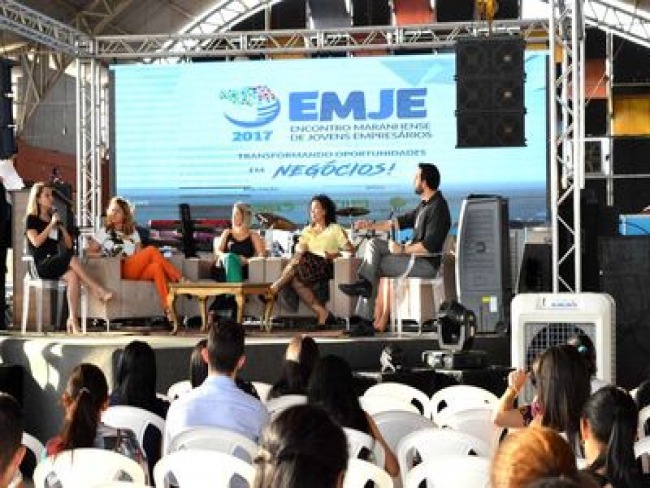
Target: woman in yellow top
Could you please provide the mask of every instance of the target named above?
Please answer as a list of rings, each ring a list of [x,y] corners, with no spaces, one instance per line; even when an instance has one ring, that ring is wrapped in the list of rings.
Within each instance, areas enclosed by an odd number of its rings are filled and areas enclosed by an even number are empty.
[[[314,286],[320,282],[327,282],[333,275],[333,268],[332,261],[339,256],[341,249],[353,253],[354,249],[345,231],[336,221],[336,207],[333,201],[326,195],[317,195],[311,198],[310,207],[311,223],[304,229],[296,246],[296,254],[284,269],[279,279],[270,286],[269,298],[274,298],[283,287],[289,284],[300,298],[312,308],[317,317],[317,325],[324,325],[334,319],[323,304],[318,301],[314,293]]]

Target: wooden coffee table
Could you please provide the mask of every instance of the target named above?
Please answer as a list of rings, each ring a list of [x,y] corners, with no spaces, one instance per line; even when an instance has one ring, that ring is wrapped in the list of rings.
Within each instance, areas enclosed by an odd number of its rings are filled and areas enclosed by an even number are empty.
[[[247,282],[237,283],[205,282],[191,282],[187,283],[170,283],[167,299],[168,306],[172,313],[173,319],[173,326],[172,335],[176,334],[178,330],[178,317],[176,313],[175,304],[178,295],[188,295],[196,297],[199,302],[202,323],[201,330],[206,332],[207,328],[207,319],[206,302],[208,297],[224,294],[230,294],[234,295],[238,307],[237,316],[237,322],[241,324],[243,319],[243,312],[245,297],[247,295],[265,295],[268,291],[271,283],[251,283]],[[262,325],[267,331],[271,332],[271,317],[274,305],[274,300],[270,300],[266,302],[262,319]]]

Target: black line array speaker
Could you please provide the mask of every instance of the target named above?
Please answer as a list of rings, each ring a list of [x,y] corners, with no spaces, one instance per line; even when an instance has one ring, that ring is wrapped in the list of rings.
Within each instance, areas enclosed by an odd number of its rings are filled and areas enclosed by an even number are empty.
[[[475,11],[475,4],[474,0],[437,0],[435,6],[436,18],[437,22],[457,22],[470,21],[474,19]]]
[[[512,294],[512,282],[510,268],[509,221],[508,200],[499,196],[471,195],[462,202],[458,231],[456,268],[457,294],[460,303],[474,312],[477,318],[477,332],[487,333],[504,332],[508,327]]]
[[[457,147],[512,147],[525,145],[525,128],[524,124],[525,106],[524,83],[525,79],[524,66],[525,41],[519,36],[493,36],[485,38],[462,38],[458,40],[456,48],[456,77],[457,95],[456,106],[457,128]]]
[[[383,26],[391,24],[391,9],[388,0],[353,0],[352,5],[352,17],[354,26],[364,26],[368,25],[373,26]]]
[[[7,159],[17,152],[15,141],[13,111],[13,98],[11,95],[12,90],[11,75],[11,69],[15,63],[8,59],[0,58],[0,159]]]

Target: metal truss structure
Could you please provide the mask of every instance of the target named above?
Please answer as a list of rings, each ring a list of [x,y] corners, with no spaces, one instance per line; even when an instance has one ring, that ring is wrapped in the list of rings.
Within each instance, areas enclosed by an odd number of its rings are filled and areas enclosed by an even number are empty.
[[[243,32],[193,33],[164,35],[120,36],[96,36],[96,57],[109,60],[155,59],[205,57],[270,56],[287,54],[350,53],[373,50],[386,51],[417,49],[452,49],[457,39],[462,36],[487,34],[490,28],[492,33],[502,33],[519,34],[530,43],[546,45],[548,37],[546,19],[526,20],[496,20],[489,26],[487,22],[469,22],[445,23],[400,27],[355,27],[320,30],[286,30]]]
[[[100,212],[101,176],[99,163],[101,149],[100,62],[129,61],[149,62],[167,60],[175,62],[193,57],[232,58],[242,56],[272,56],[277,54],[350,53],[372,50],[390,52],[418,49],[451,50],[459,36],[495,33],[521,34],[529,44],[540,46],[562,54],[561,68],[557,75],[554,55],[549,56],[549,92],[550,120],[560,124],[550,123],[551,208],[553,233],[553,289],[581,292],[581,242],[580,197],[584,182],[584,24],[588,23],[642,45],[650,47],[650,15],[617,0],[549,0],[553,12],[548,20],[496,20],[489,24],[485,22],[446,23],[400,27],[363,27],[329,30],[226,32],[230,27],[263,8],[268,8],[279,0],[220,0],[211,11],[187,25],[182,34],[98,36],[133,0],[95,0],[82,12],[77,12],[72,23],[83,32],[22,6],[14,0],[0,0],[0,25],[58,53],[59,59],[54,61],[57,71],[65,68],[68,56],[77,60],[77,152],[78,176],[77,211],[82,228],[89,228]],[[52,58],[41,58],[33,54],[22,59],[31,88],[24,91],[34,93],[35,104],[56,79],[56,74],[39,85],[35,66],[51,66]],[[560,234],[567,235],[570,243],[565,253],[560,254]],[[34,107],[27,103],[23,122]]]
[[[549,93],[550,169],[552,244],[552,267],[553,291],[581,292],[582,286],[581,191],[584,187],[585,170],[584,157],[584,58],[584,17],[582,13],[582,0],[553,0],[549,26],[551,53],[549,57]],[[555,53],[560,53],[562,57],[559,74],[556,69]],[[566,236],[566,246],[560,247],[560,236]]]

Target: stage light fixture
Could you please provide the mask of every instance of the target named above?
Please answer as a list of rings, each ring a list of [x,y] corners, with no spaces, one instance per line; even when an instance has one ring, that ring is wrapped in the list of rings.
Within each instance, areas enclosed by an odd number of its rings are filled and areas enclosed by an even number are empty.
[[[441,303],[438,315],[438,341],[441,350],[454,351],[469,351],[472,347],[476,329],[476,317],[474,313],[455,300]]]

